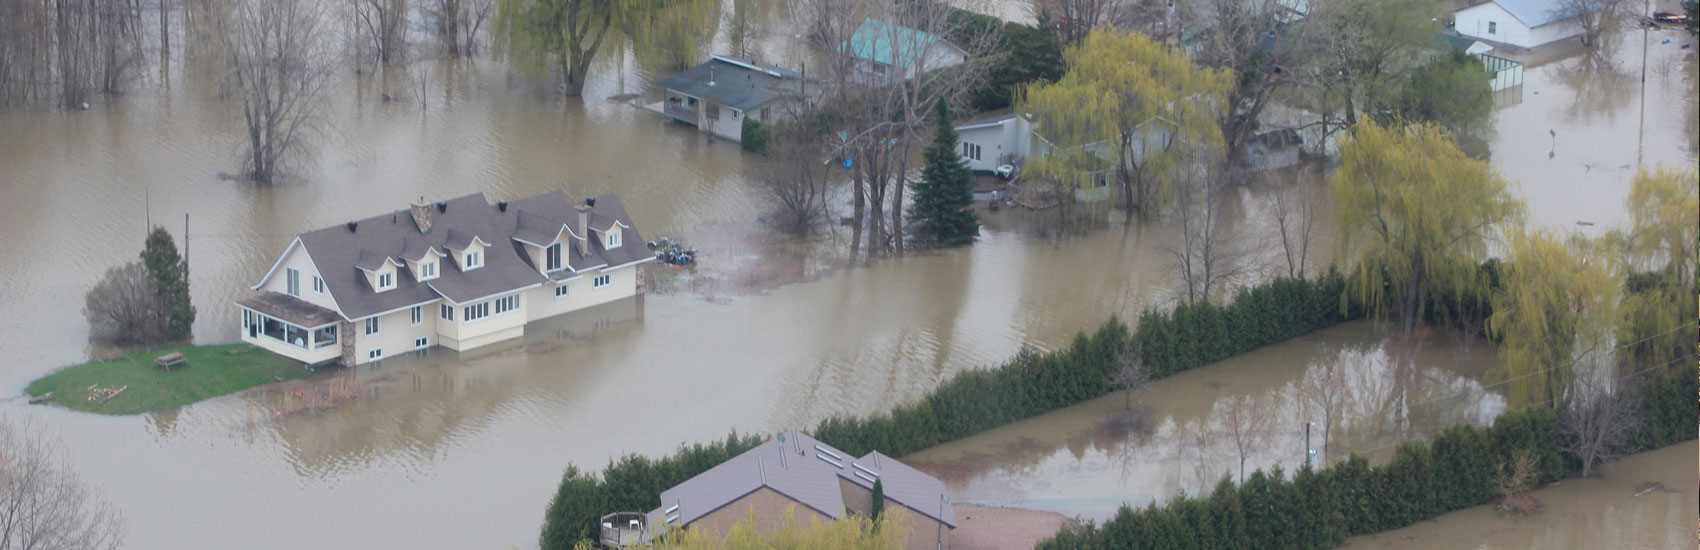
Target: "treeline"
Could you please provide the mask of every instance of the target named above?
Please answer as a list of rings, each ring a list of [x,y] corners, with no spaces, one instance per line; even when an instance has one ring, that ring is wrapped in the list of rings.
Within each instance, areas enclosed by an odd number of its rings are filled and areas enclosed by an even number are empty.
[[[1521,459],[1526,464],[1524,486],[1554,481],[1579,468],[1579,458],[1564,453],[1558,414],[1550,407],[1530,407],[1500,415],[1490,428],[1464,424],[1450,427],[1429,443],[1408,443],[1399,447],[1390,463],[1373,467],[1359,455],[1317,471],[1304,466],[1289,478],[1278,467],[1270,473],[1254,472],[1238,487],[1225,478],[1207,498],[1178,497],[1161,506],[1134,509],[1125,505],[1105,524],[1069,527],[1036,546],[1040,549],[1158,549],[1175,550],[1217,548],[1331,549],[1346,537],[1396,529],[1455,510],[1483,504],[1499,496],[1510,472]],[[1700,415],[1697,378],[1687,369],[1669,369],[1640,381],[1638,413],[1643,420],[1631,438],[1631,452],[1654,449],[1690,439]]]
[[[1025,349],[1000,367],[970,369],[954,375],[921,400],[866,418],[835,416],[822,421],[811,435],[857,456],[876,450],[892,456],[900,456],[1101,396],[1113,390],[1108,381],[1127,349],[1141,354],[1147,365],[1160,365],[1151,377],[1165,376],[1345,321],[1357,315],[1359,307],[1343,308],[1346,284],[1340,274],[1332,272],[1314,281],[1283,279],[1242,291],[1232,305],[1189,304],[1172,311],[1146,310],[1134,332],[1114,317],[1089,336],[1080,332],[1065,349],[1046,353]],[[544,549],[569,549],[578,539],[595,538],[599,516],[615,511],[648,511],[660,505],[659,493],[759,444],[766,438],[733,434],[724,441],[684,447],[672,457],[653,459],[631,454],[612,462],[597,478],[570,465],[547,512],[540,542]]]

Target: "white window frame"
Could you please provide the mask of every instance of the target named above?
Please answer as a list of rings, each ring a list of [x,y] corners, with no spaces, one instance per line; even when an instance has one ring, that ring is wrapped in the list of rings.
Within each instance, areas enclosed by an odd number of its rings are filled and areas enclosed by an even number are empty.
[[[323,295],[325,292],[324,280],[316,275],[312,277],[312,286],[313,290],[316,294]]]
[[[378,316],[366,318],[364,334],[368,336],[379,334],[380,330],[380,321]]]
[[[462,270],[471,270],[479,268],[483,266],[482,257],[482,251],[468,251],[463,256],[464,265]]]
[[[378,290],[384,290],[393,289],[395,286],[395,282],[394,271],[377,274]]]
[[[438,278],[438,265],[435,259],[421,262],[420,265],[421,271],[419,279],[421,281],[432,280]]]
[[[368,361],[377,360],[381,360],[383,357],[383,352],[382,348],[374,348],[368,352]]]
[[[300,272],[295,268],[286,268],[286,293],[292,296],[300,296]]]
[[[489,311],[490,301],[480,302],[480,303],[463,306],[463,323],[471,323],[483,320],[489,317]]]
[[[417,326],[423,323],[423,305],[415,305],[410,310],[410,320],[412,326]]]
[[[417,337],[414,342],[416,350],[422,350],[427,348],[430,346],[429,341],[429,337]]]
[[[569,296],[569,284],[564,282],[555,287],[554,292],[555,299],[561,299]]]
[[[562,270],[564,264],[562,252],[564,248],[560,242],[555,242],[544,248],[544,252],[545,272],[552,272]]]
[[[620,247],[622,238],[620,230],[616,227],[607,232],[606,248],[611,249]]]
[[[517,311],[520,307],[520,294],[514,294],[493,300],[495,312],[491,315],[503,315]]]
[[[455,307],[447,303],[443,304],[440,304],[439,313],[441,320],[454,321],[454,315]]]
[[[1488,34],[1497,34],[1497,21],[1488,21]]]
[[[593,289],[599,289],[611,285],[611,275],[607,274],[602,274],[596,276],[593,280]]]

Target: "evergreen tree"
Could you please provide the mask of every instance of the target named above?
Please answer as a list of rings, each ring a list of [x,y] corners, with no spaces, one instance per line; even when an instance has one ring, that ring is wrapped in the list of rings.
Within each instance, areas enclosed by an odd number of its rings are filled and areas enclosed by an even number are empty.
[[[872,492],[872,499],[870,516],[877,525],[882,519],[885,506],[885,494],[881,480],[876,479],[873,485]]]
[[[186,260],[181,257],[171,237],[165,228],[156,225],[147,237],[141,260],[156,283],[160,301],[169,313],[165,337],[170,340],[184,340],[189,338],[196,312],[191,302]]]
[[[973,210],[972,173],[957,154],[958,139],[945,105],[941,102],[937,108],[937,130],[934,141],[924,152],[924,166],[921,181],[912,183],[915,195],[912,210],[914,217],[921,222],[921,235],[924,241],[937,246],[954,247],[972,243],[978,231],[978,220]]]

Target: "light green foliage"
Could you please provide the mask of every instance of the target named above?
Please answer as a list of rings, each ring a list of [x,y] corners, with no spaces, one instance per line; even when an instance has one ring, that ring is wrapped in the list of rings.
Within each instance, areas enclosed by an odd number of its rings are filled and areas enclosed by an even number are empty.
[[[1558,396],[1577,368],[1609,366],[1621,280],[1599,245],[1576,236],[1565,241],[1544,230],[1516,228],[1508,231],[1508,258],[1502,265],[1502,286],[1493,297],[1493,314],[1488,323],[1488,331],[1503,342],[1500,348],[1513,404],[1539,403]]]
[[[923,242],[945,247],[961,246],[972,243],[978,231],[978,220],[973,208],[972,173],[957,153],[957,136],[944,103],[940,101],[937,108],[935,140],[923,151],[924,163],[921,181],[911,183],[915,193],[911,214],[921,225],[920,236]]]
[[[651,548],[658,550],[747,550],[898,550],[905,547],[910,532],[905,514],[895,514],[878,525],[870,518],[851,516],[829,522],[799,521],[796,516],[796,505],[789,507],[777,528],[762,529],[752,511],[746,518],[736,523],[724,534],[698,529],[675,530],[664,533]]]
[[[1433,47],[1437,31],[1436,19],[1446,15],[1449,8],[1435,0],[1317,0],[1312,3],[1313,16],[1306,18],[1307,24],[1322,26],[1315,31],[1322,48],[1314,58],[1315,92],[1319,93],[1317,109],[1323,112],[1339,112],[1348,126],[1357,124],[1359,115],[1392,106],[1406,82],[1405,75],[1420,65],[1429,48]]]
[[[1115,180],[1122,190],[1126,209],[1144,219],[1156,214],[1171,197],[1170,183],[1194,155],[1221,141],[1214,115],[1234,83],[1230,72],[1198,67],[1182,52],[1160,44],[1143,35],[1102,29],[1093,31],[1081,46],[1069,48],[1063,55],[1069,71],[1056,83],[1039,82],[1026,88],[1015,111],[1032,116],[1038,133],[1047,143],[1035,143],[1035,158],[1029,159],[1028,175],[1086,187],[1100,174]]]
[[[1609,238],[1616,244],[1628,275],[1628,292],[1622,304],[1618,338],[1627,345],[1628,358],[1640,364],[1667,362],[1690,351],[1696,336],[1696,330],[1672,330],[1684,323],[1692,327],[1697,317],[1696,247],[1700,240],[1700,178],[1695,170],[1679,171],[1661,169],[1653,172],[1641,171],[1635,179],[1625,205],[1632,219],[1628,233],[1614,232]]]
[[[576,96],[582,92],[589,67],[610,37],[609,32],[614,22],[634,20],[646,10],[662,5],[668,0],[497,0],[496,20],[491,31],[498,55],[506,56],[512,65],[522,71],[539,77],[556,76],[562,79],[567,94]]]
[[[1413,332],[1430,302],[1437,296],[1478,297],[1484,295],[1488,284],[1477,267],[1486,254],[1490,233],[1502,222],[1521,219],[1522,205],[1507,193],[1505,182],[1483,162],[1462,154],[1445,130],[1427,122],[1399,128],[1382,127],[1372,121],[1360,124],[1341,142],[1342,164],[1332,177],[1338,235],[1336,257],[1354,264],[1353,291],[1373,313],[1395,312],[1403,333]]]
[[[176,341],[190,338],[196,311],[191,302],[186,260],[180,256],[170,234],[163,227],[155,226],[148,236],[140,257],[155,281],[161,304],[167,309],[168,318],[165,339]]]
[[[663,74],[683,70],[707,58],[710,52],[701,52],[701,46],[707,45],[718,25],[717,3],[710,0],[650,0],[649,4],[633,4],[623,19],[616,23],[629,38],[639,63]]]

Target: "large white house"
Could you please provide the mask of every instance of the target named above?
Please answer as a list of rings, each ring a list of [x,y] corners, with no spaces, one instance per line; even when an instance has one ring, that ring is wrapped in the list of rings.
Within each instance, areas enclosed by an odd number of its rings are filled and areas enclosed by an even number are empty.
[[[309,365],[337,362],[351,366],[437,345],[462,351],[521,336],[528,322],[636,295],[639,265],[654,259],[617,196],[610,194],[573,203],[557,192],[492,205],[479,193],[432,204],[417,202],[407,209],[301,234],[294,239],[253,289],[261,293],[236,303],[242,311],[242,340]]]
[[[1582,29],[1575,19],[1560,17],[1558,0],[1491,0],[1454,11],[1455,30],[1461,35],[1526,48],[1530,48],[1579,35]]]

